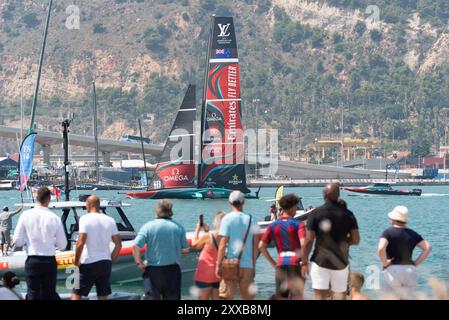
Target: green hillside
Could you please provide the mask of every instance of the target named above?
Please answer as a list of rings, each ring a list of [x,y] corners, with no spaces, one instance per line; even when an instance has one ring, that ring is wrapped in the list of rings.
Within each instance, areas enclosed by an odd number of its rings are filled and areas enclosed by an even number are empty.
[[[442,0],[332,0],[322,1],[264,0],[226,1],[204,0],[127,0],[55,1],[44,68],[52,70],[44,77],[37,122],[46,128],[57,129],[58,119],[69,110],[76,113],[73,132],[90,134],[91,108],[90,85],[93,78],[97,81],[101,131],[110,133],[120,120],[124,122],[130,133],[137,132],[137,118],[150,113],[155,114],[155,124],[146,126],[145,131],[157,142],[164,141],[189,81],[198,84],[198,97],[201,92],[208,26],[211,14],[234,16],[241,60],[243,105],[246,127],[255,127],[255,106],[252,99],[260,99],[259,125],[279,129],[282,150],[303,148],[319,136],[341,136],[341,110],[345,111],[343,131],[356,137],[380,139],[387,148],[412,150],[415,156],[423,156],[443,144],[448,127],[449,89],[449,2]],[[18,73],[30,81],[37,71],[30,66],[37,63],[46,9],[46,1],[5,0],[0,6],[0,121],[7,123],[20,117],[20,83]],[[70,30],[66,27],[67,17],[66,9],[72,3],[80,8],[80,30]],[[380,21],[371,26],[372,11],[364,13],[369,5],[377,5]],[[31,93],[26,98],[29,111]]]

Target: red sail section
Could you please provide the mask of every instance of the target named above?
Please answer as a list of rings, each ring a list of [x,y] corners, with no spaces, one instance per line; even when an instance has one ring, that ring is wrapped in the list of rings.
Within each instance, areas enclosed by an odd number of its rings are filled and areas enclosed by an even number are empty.
[[[224,63],[218,64],[211,64],[208,76],[208,83],[206,100],[229,99],[240,99],[240,76],[239,78],[240,71],[238,63]]]
[[[194,187],[196,178],[195,173],[195,167],[193,162],[186,164],[178,164],[171,162],[164,163],[159,163],[155,172],[155,175],[152,181],[152,189],[167,189],[185,187]]]

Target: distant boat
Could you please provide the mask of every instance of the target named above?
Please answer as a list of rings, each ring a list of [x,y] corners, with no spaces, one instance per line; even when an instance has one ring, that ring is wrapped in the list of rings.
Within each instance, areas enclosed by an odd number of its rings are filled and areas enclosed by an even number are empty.
[[[242,120],[242,110],[240,94],[240,79],[239,64],[233,19],[229,17],[217,17],[212,18],[207,58],[204,95],[202,101],[201,128],[201,144],[198,149],[194,148],[194,136],[193,123],[196,117],[196,106],[195,85],[189,86],[170,133],[152,179],[149,185],[150,190],[142,192],[126,192],[126,198],[137,199],[217,199],[228,198],[230,193],[234,190],[239,190],[245,193],[246,198],[258,198],[258,192],[252,196],[246,184],[246,173],[244,159],[244,137],[236,132],[243,131]],[[190,139],[190,150],[174,150],[180,138]],[[200,163],[196,164],[194,160],[194,152],[199,154]],[[177,152],[178,159],[173,159],[173,151]],[[203,160],[203,154],[208,158]],[[219,132],[221,139],[217,138]]]
[[[298,208],[296,214],[293,218],[299,221],[306,221],[308,217],[315,209],[312,205],[306,208],[304,208],[301,197],[299,197]],[[275,199],[272,199],[276,202],[276,206],[278,210],[280,210],[279,201],[282,197],[284,194],[284,186],[281,186],[276,189],[275,194]],[[261,233],[263,233],[270,224],[274,222],[274,220],[271,220],[267,221],[259,222],[259,227],[262,229]]]
[[[15,181],[13,180],[4,180],[0,181],[0,191],[6,191],[13,190],[15,186]]]
[[[51,200],[54,201],[59,201],[65,194],[62,188],[61,188],[54,186],[48,186],[49,189],[51,193]],[[39,188],[37,187],[31,187],[31,191],[33,198],[36,198],[38,193]]]
[[[391,183],[385,182],[377,182],[379,183],[374,183],[368,186],[362,187],[341,187],[341,189],[349,192],[361,194],[378,195],[395,195],[416,196],[421,196],[422,191],[421,189],[403,190],[394,189],[391,185]]]

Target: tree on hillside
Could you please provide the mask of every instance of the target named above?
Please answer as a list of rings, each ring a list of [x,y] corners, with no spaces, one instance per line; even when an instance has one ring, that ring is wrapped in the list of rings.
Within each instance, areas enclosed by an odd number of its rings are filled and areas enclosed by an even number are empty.
[[[144,33],[145,47],[150,51],[155,54],[159,57],[161,57],[166,54],[168,50],[165,45],[167,38],[171,35],[171,31],[163,25],[161,24],[156,27],[156,28],[152,27],[148,28]]]
[[[354,31],[359,35],[357,36],[362,36],[365,32],[367,28],[365,22],[362,21],[358,21],[355,26],[354,29]]]
[[[201,8],[202,8],[207,11],[214,11],[216,5],[214,0],[199,0],[200,4]]]
[[[34,12],[28,12],[24,14],[21,19],[22,22],[25,23],[26,27],[31,28],[31,29],[37,27],[40,23],[39,19],[37,18],[37,14]]]
[[[423,124],[420,125],[412,131],[410,139],[410,148],[412,156],[415,159],[424,157],[430,155],[430,149],[432,145],[432,139],[430,135],[430,131],[431,131],[429,127]]]
[[[371,40],[375,41],[376,42],[380,42],[382,39],[382,35],[380,31],[376,29],[374,29],[370,31],[370,36]]]
[[[93,26],[93,33],[98,34],[106,33],[106,29],[103,25],[102,23],[95,23]]]

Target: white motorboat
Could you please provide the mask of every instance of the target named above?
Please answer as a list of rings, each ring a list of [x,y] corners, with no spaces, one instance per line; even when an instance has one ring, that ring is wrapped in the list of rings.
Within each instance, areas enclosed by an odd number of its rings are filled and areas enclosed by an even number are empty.
[[[117,260],[112,266],[111,281],[112,284],[124,284],[138,281],[142,281],[142,271],[135,264],[132,253],[133,240],[136,236],[136,232],[123,210],[131,205],[118,201],[111,201],[103,200],[101,203],[101,212],[112,217],[116,221],[120,236],[122,240],[122,247]],[[49,207],[53,211],[60,216],[63,223],[68,241],[67,250],[57,251],[56,256],[58,267],[58,287],[65,281],[65,287],[69,290],[73,288],[75,281],[75,268],[74,264],[75,254],[74,250],[78,235],[78,226],[79,218],[86,213],[85,202],[78,201],[52,202]],[[27,255],[25,251],[17,248],[8,256],[0,257],[0,271],[14,271],[20,279],[25,279],[25,272],[24,268]],[[182,255],[180,262],[183,278],[186,282],[191,281],[194,272],[196,268],[199,252],[195,249],[190,252]],[[23,208],[31,208],[36,205],[33,203],[26,203]]]

